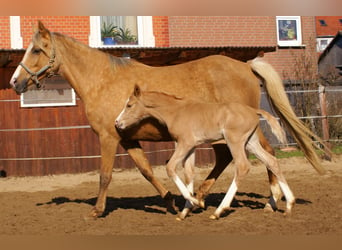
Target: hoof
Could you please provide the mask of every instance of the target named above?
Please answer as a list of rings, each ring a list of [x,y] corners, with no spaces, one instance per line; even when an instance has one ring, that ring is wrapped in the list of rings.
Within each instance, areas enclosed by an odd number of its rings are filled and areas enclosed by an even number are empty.
[[[177,214],[176,208],[175,205],[175,201],[171,193],[169,192],[164,196],[163,200],[164,199],[166,203],[166,212],[168,212],[175,215],[176,214]]]
[[[289,211],[284,212],[283,216],[284,214],[284,217],[291,217],[292,213],[291,210],[287,210]]]
[[[264,208],[264,212],[274,212],[275,211],[269,203],[267,203]]]
[[[199,204],[198,204],[200,208],[205,209],[205,203],[203,199],[201,199],[200,201],[199,199]]]
[[[209,219],[214,220],[218,220],[219,218],[219,217],[213,214],[213,215],[210,216]]]
[[[176,221],[183,221],[184,219],[185,218],[177,217],[176,216]]]
[[[103,215],[103,211],[100,211],[98,210],[94,207],[89,214],[83,216],[83,217],[85,221],[94,220]]]

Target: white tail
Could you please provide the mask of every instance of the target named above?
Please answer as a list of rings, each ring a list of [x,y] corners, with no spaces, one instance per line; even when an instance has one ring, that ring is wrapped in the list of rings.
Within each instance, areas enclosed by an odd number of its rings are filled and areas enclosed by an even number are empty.
[[[266,63],[263,59],[257,57],[249,63],[253,71],[263,78],[265,87],[268,94],[270,98],[269,99],[272,106],[280,119],[289,131],[300,147],[303,151],[306,157],[312,165],[318,172],[318,173],[322,174],[326,171],[321,164],[319,158],[313,146],[318,147],[315,143],[314,145],[311,137],[316,139],[320,144],[324,146],[325,153],[331,156],[331,152],[329,149],[320,138],[307,128],[305,126],[296,116],[290,104],[286,94],[284,88],[282,81],[280,77],[270,64]]]

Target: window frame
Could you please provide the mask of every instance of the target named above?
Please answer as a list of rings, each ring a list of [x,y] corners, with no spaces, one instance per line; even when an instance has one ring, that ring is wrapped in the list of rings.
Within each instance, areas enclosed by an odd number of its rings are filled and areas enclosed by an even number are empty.
[[[155,47],[155,38],[153,32],[153,23],[152,16],[137,16],[138,41],[138,44],[131,44],[133,45],[127,44],[103,45],[101,41],[101,27],[100,16],[90,16],[90,25],[89,46],[92,47],[99,48],[132,47]]]
[[[10,38],[11,48],[14,49],[22,49],[23,47],[23,39],[21,35],[21,31],[20,16],[10,16]]]
[[[316,38],[317,44],[317,52],[322,52],[328,47],[330,43],[333,39],[335,37],[318,37]],[[322,45],[322,41],[327,41],[327,42],[326,46],[324,46]]]
[[[29,90],[26,92],[20,94],[20,107],[24,108],[43,107],[61,107],[76,106],[77,102],[76,101],[76,95],[75,91],[66,80],[61,77],[56,76],[54,77],[58,77],[57,81],[60,81],[60,84],[63,84],[68,85],[69,88],[62,89],[60,88],[53,88],[44,90],[36,89]],[[45,98],[47,102],[44,102],[44,97],[43,93],[47,93],[43,91],[53,91],[57,92],[56,95],[58,95],[58,91],[62,91],[60,90],[67,91],[65,90],[70,90],[70,94],[63,100],[67,100],[59,103],[57,97],[55,102],[51,102],[51,98]],[[28,94],[32,92],[30,91],[34,91],[38,97],[39,101],[35,103],[28,103],[26,102],[31,99],[27,98],[25,101],[25,95],[30,95]],[[41,81],[45,81],[44,85],[45,84],[52,84],[54,83],[49,83],[49,81],[53,81],[54,76],[53,78],[46,78]],[[40,100],[39,98],[40,94],[42,95]]]
[[[276,16],[276,25],[277,39],[277,43],[279,47],[296,47],[303,46],[302,41],[302,34],[301,21],[301,17],[299,16]],[[296,23],[296,39],[294,40],[280,40],[280,30],[279,21],[295,21]]]

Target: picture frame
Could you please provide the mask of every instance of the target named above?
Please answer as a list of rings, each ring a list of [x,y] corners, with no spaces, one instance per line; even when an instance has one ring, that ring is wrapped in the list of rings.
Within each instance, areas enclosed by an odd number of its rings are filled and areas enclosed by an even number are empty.
[[[301,24],[301,20],[300,16],[277,16],[276,18],[277,34],[277,42],[278,46],[283,47],[302,46],[302,37]]]

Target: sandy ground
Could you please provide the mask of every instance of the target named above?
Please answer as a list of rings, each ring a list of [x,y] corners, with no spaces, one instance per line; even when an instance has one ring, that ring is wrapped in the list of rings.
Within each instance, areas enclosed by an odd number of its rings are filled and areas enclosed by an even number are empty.
[[[257,160],[253,162],[253,168],[243,182],[232,204],[232,208],[225,213],[223,217],[216,221],[211,221],[209,217],[221,201],[232,179],[234,168],[228,167],[212,189],[206,200],[207,209],[203,210],[195,210],[185,221],[176,221],[176,215],[166,214],[163,201],[154,188],[142,176],[136,169],[113,172],[113,180],[109,188],[106,213],[104,217],[93,220],[85,220],[84,215],[88,214],[95,203],[98,190],[98,174],[94,172],[74,175],[62,175],[39,177],[16,177],[0,178],[0,219],[1,223],[0,235],[147,235],[283,235],[287,236],[304,235],[320,235],[337,236],[342,234],[342,204],[341,200],[342,170],[342,155],[337,155],[331,163],[324,160],[323,164],[327,170],[327,174],[323,176],[318,175],[305,159],[296,157],[279,160],[288,182],[296,197],[296,204],[291,217],[283,217],[285,202],[280,200],[279,210],[273,213],[265,213],[263,208],[268,199],[269,191],[266,170]],[[173,183],[167,177],[164,166],[155,167],[155,173],[162,182],[175,196],[178,209],[183,207],[184,201]],[[196,168],[196,188],[210,171],[210,167]]]

